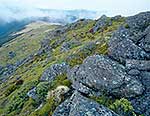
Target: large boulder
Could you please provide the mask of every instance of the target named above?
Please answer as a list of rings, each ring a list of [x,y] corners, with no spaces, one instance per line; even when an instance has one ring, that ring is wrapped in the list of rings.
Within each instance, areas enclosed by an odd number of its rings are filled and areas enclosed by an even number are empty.
[[[62,104],[57,107],[53,115],[54,116],[120,116],[118,115],[112,111],[105,107],[97,103],[96,102],[81,95],[79,92],[75,91],[73,95],[68,99],[62,103]]]
[[[47,81],[51,82],[56,79],[56,77],[62,74],[68,73],[67,72],[68,69],[69,71],[69,65],[63,62],[64,63],[58,64],[54,64],[47,69],[45,70],[40,79],[42,81]]]
[[[125,59],[145,59],[147,56],[146,52],[141,48],[135,44],[132,40],[133,36],[131,36],[131,34],[128,30],[123,27],[120,27],[113,35],[111,39],[110,38],[109,46],[109,50],[108,48],[109,54],[110,56],[116,60],[121,62],[124,63],[125,61]]]
[[[147,12],[143,12],[138,14],[134,16],[131,16],[127,18],[127,24],[130,26],[128,27],[135,31],[136,29],[138,31],[143,29],[147,27],[149,25],[150,19],[150,12],[149,11]]]
[[[128,76],[126,72],[125,67],[107,57],[100,55],[95,55],[90,57],[89,57],[84,60],[83,64],[79,66],[74,68],[70,71],[68,73],[68,78],[72,81],[73,85],[74,88],[79,91],[85,93],[85,94],[89,92],[89,89],[85,88],[87,87],[93,90],[94,91],[99,91],[119,96],[131,97],[142,94],[143,90],[143,87],[141,83],[137,81],[134,77]],[[79,86],[76,85],[81,85]],[[85,87],[83,88],[80,87]]]
[[[149,61],[145,60],[131,60],[127,59],[126,62],[126,68],[131,69],[137,69],[141,71],[150,71],[150,61],[148,60]]]

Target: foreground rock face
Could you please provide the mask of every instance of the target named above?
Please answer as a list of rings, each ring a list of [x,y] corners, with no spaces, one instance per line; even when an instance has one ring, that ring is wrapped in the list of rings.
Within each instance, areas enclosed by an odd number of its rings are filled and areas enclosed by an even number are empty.
[[[40,80],[43,81],[50,81],[51,82],[52,81],[58,76],[62,74],[67,73],[67,70],[69,70],[69,65],[65,64],[67,63],[62,63],[60,64],[55,64],[50,67],[46,70],[45,71],[42,76]]]
[[[53,115],[54,116],[120,116],[118,115],[112,111],[105,107],[81,95],[79,92],[75,91],[73,95],[68,99],[61,104],[61,105],[57,107]]]
[[[128,75],[134,76],[136,78],[141,82],[145,89],[144,90],[143,95],[140,96],[132,99],[131,102],[134,107],[135,111],[136,112],[140,114],[144,114],[145,116],[149,116],[150,114],[150,107],[149,109],[150,103],[150,97],[149,99],[150,93],[150,83],[149,85],[150,79],[150,12],[143,12],[145,13],[141,13],[134,16],[128,17],[126,21],[126,26],[121,26],[113,35],[110,41],[109,46],[109,56],[117,61],[124,64]],[[132,82],[137,83],[137,82],[132,81]],[[132,88],[131,85],[130,88]]]
[[[143,90],[144,89],[142,85],[139,81],[128,75],[127,74],[125,71],[125,67],[124,66],[117,63],[118,62],[113,61],[107,57],[100,55],[96,55],[94,56],[89,57],[85,60],[84,60],[83,64],[79,66],[74,68],[69,72],[68,77],[69,77],[71,81],[72,79],[73,87],[79,91],[84,93],[87,94],[90,89],[92,89],[96,91],[107,92],[105,93],[112,94],[118,96],[122,96],[131,97],[136,96],[142,94]],[[86,88],[87,86],[87,90]]]

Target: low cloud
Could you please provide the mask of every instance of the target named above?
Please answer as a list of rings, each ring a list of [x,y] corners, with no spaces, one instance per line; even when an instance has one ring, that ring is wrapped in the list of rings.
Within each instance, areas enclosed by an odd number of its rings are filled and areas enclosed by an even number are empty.
[[[63,18],[70,14],[63,10],[86,9],[92,11],[99,11],[97,12],[92,12],[88,14],[85,13],[87,12],[83,12],[75,14],[76,16],[77,14],[79,18],[96,18],[102,14],[105,14],[109,16],[119,15],[120,14],[126,16],[135,14],[139,12],[150,10],[150,4],[148,0],[127,0],[123,1],[119,0],[103,0],[105,1],[97,0],[0,0],[0,20],[7,22],[9,22],[13,20],[21,20],[25,18],[38,17],[45,17],[49,16],[53,18]],[[40,9],[57,9],[59,10],[44,11]]]

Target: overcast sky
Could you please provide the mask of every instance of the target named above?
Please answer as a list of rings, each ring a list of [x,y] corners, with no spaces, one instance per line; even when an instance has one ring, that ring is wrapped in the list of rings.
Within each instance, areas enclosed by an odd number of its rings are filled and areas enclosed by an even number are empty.
[[[20,13],[20,17],[23,11],[24,13],[24,15],[35,15],[36,13],[36,12],[35,8],[39,8],[58,9],[64,9],[68,10],[77,9],[83,9],[100,11],[105,11],[104,13],[109,16],[112,16],[120,14],[126,16],[133,15],[143,11],[150,11],[150,0],[0,0],[0,17],[7,17],[10,15],[19,15],[17,14],[19,13],[15,14],[16,13],[12,14],[12,13],[10,9],[19,8],[19,11],[16,12],[21,12]]]

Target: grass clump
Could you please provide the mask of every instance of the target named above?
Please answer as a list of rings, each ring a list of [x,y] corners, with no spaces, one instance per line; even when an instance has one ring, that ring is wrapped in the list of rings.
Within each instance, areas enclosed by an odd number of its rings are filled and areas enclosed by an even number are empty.
[[[119,99],[121,100],[116,100],[114,103],[109,106],[109,108],[116,112],[117,113],[122,116],[135,116],[134,110],[132,105],[131,104],[127,99],[123,98]]]

